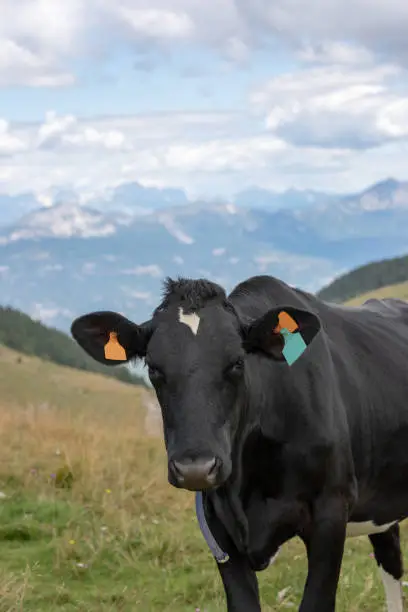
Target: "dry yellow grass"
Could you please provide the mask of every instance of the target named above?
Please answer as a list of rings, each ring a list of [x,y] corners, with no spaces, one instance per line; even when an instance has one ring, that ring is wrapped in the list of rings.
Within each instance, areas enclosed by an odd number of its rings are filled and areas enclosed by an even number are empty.
[[[378,299],[392,297],[401,299],[408,300],[408,282],[405,282],[397,284],[391,285],[375,290],[362,294],[359,296],[345,302],[346,305],[355,306],[362,304],[366,300],[374,298]]]

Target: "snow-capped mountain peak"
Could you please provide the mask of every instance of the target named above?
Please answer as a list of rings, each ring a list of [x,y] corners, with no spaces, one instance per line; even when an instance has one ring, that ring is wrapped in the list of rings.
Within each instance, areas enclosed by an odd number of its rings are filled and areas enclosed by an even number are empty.
[[[22,239],[31,239],[43,237],[56,237],[60,238],[79,237],[83,238],[101,236],[108,236],[116,232],[115,224],[104,216],[101,212],[82,206],[75,202],[66,202],[49,207],[46,207],[33,211],[22,218],[19,223],[14,226],[8,236],[8,241],[14,241]]]

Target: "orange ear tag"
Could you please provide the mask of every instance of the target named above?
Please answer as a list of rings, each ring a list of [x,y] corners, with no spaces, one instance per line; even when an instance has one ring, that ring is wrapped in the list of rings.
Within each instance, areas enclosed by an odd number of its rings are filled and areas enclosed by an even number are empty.
[[[110,332],[109,336],[109,340],[104,348],[105,358],[110,360],[117,361],[126,361],[127,357],[125,349],[121,346],[117,338],[117,332]]]
[[[275,333],[279,333],[282,329],[286,329],[291,333],[295,332],[298,328],[296,321],[287,313],[285,311],[281,311],[278,316],[279,322],[278,326],[274,330]]]

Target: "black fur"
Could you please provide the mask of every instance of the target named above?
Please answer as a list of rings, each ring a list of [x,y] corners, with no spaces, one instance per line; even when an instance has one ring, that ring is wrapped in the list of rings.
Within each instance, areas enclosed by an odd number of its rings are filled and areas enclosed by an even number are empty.
[[[400,543],[400,532],[399,525],[395,524],[387,531],[383,533],[373,534],[369,536],[372,545],[374,550],[374,554],[378,565],[382,567],[385,571],[397,580],[401,579],[403,575],[403,562]]]
[[[153,313],[156,314],[167,309],[173,304],[182,305],[186,313],[197,311],[204,307],[208,302],[212,302],[216,300],[220,302],[226,302],[226,295],[225,291],[222,287],[215,283],[202,279],[195,280],[179,277],[176,281],[168,277],[164,282],[162,302]]]

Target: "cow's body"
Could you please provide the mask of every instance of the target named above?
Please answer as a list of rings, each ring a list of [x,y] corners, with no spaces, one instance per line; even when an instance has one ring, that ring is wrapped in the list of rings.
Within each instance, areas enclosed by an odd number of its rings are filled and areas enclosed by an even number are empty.
[[[311,295],[288,287],[275,279],[255,278],[237,287],[229,297],[242,318],[250,320],[259,317],[272,307],[282,303],[307,309],[317,314],[322,323],[323,334],[309,349],[310,355],[291,369],[277,367],[258,355],[253,356],[253,374],[249,378],[248,392],[254,421],[261,420],[265,434],[264,443],[267,447],[274,440],[273,449],[262,448],[262,435],[249,444],[246,459],[244,450],[243,474],[237,498],[243,502],[242,512],[248,517],[248,532],[247,551],[254,569],[263,569],[280,544],[293,535],[306,536],[311,519],[308,504],[298,501],[302,491],[309,500],[310,484],[306,467],[308,457],[320,435],[332,437],[333,444],[338,445],[335,466],[341,475],[338,483],[350,497],[355,496],[348,522],[347,536],[388,532],[392,535],[376,535],[371,538],[374,545],[388,537],[393,548],[397,547],[397,560],[388,564],[388,571],[398,580],[402,571],[398,547],[397,527],[389,527],[408,516],[408,304],[400,300],[371,300],[362,306],[354,308],[325,303]],[[225,520],[217,490],[207,493],[210,520],[222,522],[240,549],[240,539],[231,529],[232,520]],[[285,478],[285,447],[292,444],[294,471]],[[325,386],[325,392],[316,394],[312,389],[315,384]],[[254,380],[263,387],[263,392],[249,388]],[[311,466],[310,481],[320,471]],[[257,368],[266,368],[260,378],[255,372]],[[298,481],[295,472],[299,467],[301,474]],[[285,388],[285,397],[281,395],[280,386]],[[263,400],[256,401],[257,393]]]
[[[361,307],[349,308],[323,302],[310,294],[294,289],[272,277],[254,277],[236,287],[227,299],[241,323],[249,326],[280,305],[291,306],[313,314],[319,319],[322,327],[300,359],[290,367],[284,363],[276,363],[265,353],[249,351],[246,357],[245,382],[238,400],[240,419],[231,452],[232,473],[220,487],[204,490],[204,505],[208,524],[219,545],[230,555],[230,561],[219,566],[227,597],[229,612],[260,612],[260,605],[255,571],[264,569],[281,544],[298,534],[307,547],[309,570],[300,612],[333,612],[345,537],[351,535],[368,534],[373,545],[377,561],[382,569],[389,612],[402,612],[402,602],[399,582],[402,572],[398,523],[408,515],[408,304],[399,300],[370,300]],[[199,322],[195,320],[193,334],[200,336]],[[207,312],[220,306],[207,306]]]

